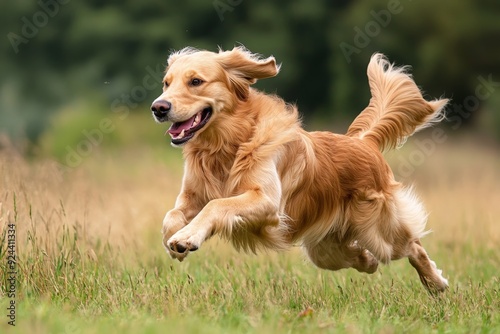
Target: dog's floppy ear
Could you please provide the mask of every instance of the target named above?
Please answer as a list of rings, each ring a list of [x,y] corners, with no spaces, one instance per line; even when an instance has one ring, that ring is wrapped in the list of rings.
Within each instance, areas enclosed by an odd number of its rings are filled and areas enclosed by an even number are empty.
[[[237,96],[241,100],[246,100],[249,93],[249,86],[257,81],[257,79],[261,79],[275,76],[279,73],[280,66],[277,65],[274,57],[269,57],[265,59],[260,59],[258,55],[254,54],[242,47],[236,47],[229,51],[224,51],[220,50],[218,56],[218,60],[223,68],[228,74],[228,78]]]

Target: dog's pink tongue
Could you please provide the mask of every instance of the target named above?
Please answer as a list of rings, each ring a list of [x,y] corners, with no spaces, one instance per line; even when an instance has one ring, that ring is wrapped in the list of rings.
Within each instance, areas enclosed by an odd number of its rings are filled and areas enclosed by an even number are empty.
[[[170,134],[174,136],[175,136],[179,135],[182,131],[183,130],[187,130],[190,128],[194,121],[195,116],[193,116],[193,117],[183,122],[179,122],[173,123],[169,129],[166,131]]]

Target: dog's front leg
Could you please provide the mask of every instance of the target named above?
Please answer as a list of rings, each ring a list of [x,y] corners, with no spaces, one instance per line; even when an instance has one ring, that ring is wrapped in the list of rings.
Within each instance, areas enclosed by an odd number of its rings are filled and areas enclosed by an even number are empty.
[[[182,261],[186,257],[190,251],[194,251],[198,249],[204,241],[213,235],[218,233],[230,236],[232,230],[236,227],[258,232],[267,226],[278,226],[279,222],[279,198],[278,194],[271,196],[260,189],[256,188],[257,189],[249,190],[240,195],[232,197],[217,199],[210,201],[192,221],[186,226],[173,235],[167,242],[167,247],[174,253],[176,258]]]
[[[163,238],[163,243],[172,258],[178,258],[178,253],[172,251],[167,245],[167,241],[176,233],[183,228],[200,212],[201,208],[193,201],[194,193],[189,193],[185,191],[182,191],[177,198],[175,208],[167,212],[164,218],[162,230]],[[183,257],[178,260],[182,261]]]

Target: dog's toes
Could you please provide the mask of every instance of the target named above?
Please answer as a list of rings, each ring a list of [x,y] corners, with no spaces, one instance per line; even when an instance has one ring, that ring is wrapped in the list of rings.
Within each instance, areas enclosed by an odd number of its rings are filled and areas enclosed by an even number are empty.
[[[203,240],[197,234],[191,235],[193,234],[187,234],[185,235],[181,233],[177,233],[177,234],[170,238],[165,244],[167,251],[175,258],[181,261],[191,252],[198,250]]]
[[[177,241],[169,241],[168,243],[167,241],[167,246],[168,250],[172,253],[177,254],[176,258],[179,258],[180,256],[184,257],[190,252],[196,251],[199,247],[189,242]]]
[[[179,241],[170,239],[167,243],[167,249],[171,252],[179,254],[185,253],[184,252],[188,249],[182,245]]]
[[[182,253],[181,254],[188,252],[186,251],[193,252],[197,250],[198,250],[198,246],[194,245],[193,245],[190,243],[182,244],[184,243],[178,243],[172,246],[174,247],[173,249],[171,245],[171,248],[172,250],[178,253]]]

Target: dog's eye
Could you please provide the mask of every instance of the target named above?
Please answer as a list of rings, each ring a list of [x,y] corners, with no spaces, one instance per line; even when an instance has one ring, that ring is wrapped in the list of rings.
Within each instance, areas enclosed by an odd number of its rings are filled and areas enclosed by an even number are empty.
[[[169,85],[167,82],[164,82],[164,86],[166,89]]]
[[[193,86],[198,86],[202,84],[204,82],[201,79],[195,78],[191,80],[190,85]]]

